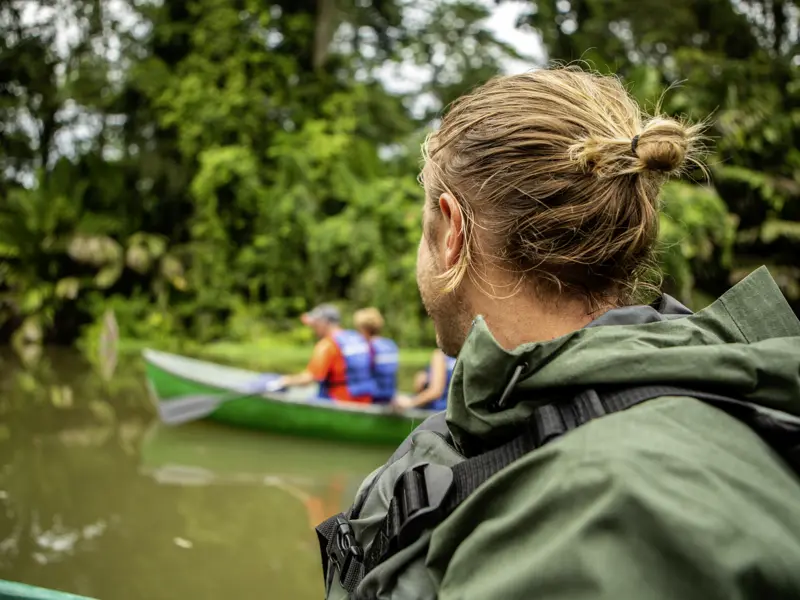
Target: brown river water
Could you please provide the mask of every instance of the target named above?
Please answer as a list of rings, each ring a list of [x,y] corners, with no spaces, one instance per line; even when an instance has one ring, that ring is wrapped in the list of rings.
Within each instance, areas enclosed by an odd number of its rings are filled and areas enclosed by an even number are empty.
[[[136,356],[122,358],[113,378],[107,383],[73,350],[47,350],[34,367],[23,368],[11,352],[0,351],[0,578],[62,590],[104,600],[319,599],[323,594],[318,546],[312,525],[349,505],[360,481],[388,457],[392,449],[277,436],[200,422],[169,429],[158,424],[146,393],[141,361]]]

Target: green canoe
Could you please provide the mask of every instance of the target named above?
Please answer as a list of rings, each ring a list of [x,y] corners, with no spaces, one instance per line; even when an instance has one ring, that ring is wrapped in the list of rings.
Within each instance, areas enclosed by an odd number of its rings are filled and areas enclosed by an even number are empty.
[[[0,580],[0,600],[94,600],[89,598],[68,593],[10,581]]]
[[[410,410],[398,415],[386,406],[336,402],[320,398],[317,384],[278,392],[255,394],[251,391],[253,383],[260,377],[269,375],[208,362],[168,353],[147,349],[143,353],[149,390],[161,418],[165,423],[176,422],[168,417],[182,411],[191,411],[197,406],[196,415],[232,425],[266,430],[286,434],[329,439],[381,444],[398,444],[418,425],[434,412],[426,410]]]

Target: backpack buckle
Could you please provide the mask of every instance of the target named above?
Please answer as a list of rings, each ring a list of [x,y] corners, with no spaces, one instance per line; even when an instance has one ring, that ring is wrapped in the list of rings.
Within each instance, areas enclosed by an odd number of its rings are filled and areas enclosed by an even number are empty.
[[[389,531],[383,532],[390,539],[384,557],[410,545],[427,529],[437,522],[436,518],[440,508],[453,486],[454,477],[451,469],[446,466],[428,463],[420,463],[403,472],[395,482],[393,495],[394,513]]]
[[[356,540],[352,527],[348,519],[342,515],[336,516],[336,527],[333,542],[328,553],[329,557],[339,572],[340,583],[344,586],[346,578],[353,560],[360,564],[364,555],[363,550]]]

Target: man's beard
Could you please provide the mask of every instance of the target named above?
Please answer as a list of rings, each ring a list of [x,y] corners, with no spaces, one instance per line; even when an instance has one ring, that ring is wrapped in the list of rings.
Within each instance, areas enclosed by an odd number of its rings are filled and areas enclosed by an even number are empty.
[[[418,273],[418,284],[424,308],[434,323],[437,345],[445,354],[451,357],[457,357],[466,339],[471,323],[470,311],[460,286],[453,291],[446,293],[440,291],[443,284],[435,270],[435,260],[431,260]]]

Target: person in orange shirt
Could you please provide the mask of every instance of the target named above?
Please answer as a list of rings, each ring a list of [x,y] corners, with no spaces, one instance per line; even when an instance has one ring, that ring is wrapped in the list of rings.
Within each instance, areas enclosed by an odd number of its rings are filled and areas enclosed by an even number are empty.
[[[308,385],[316,381],[320,386],[320,396],[331,400],[365,403],[372,402],[376,386],[372,371],[372,358],[369,344],[361,334],[355,331],[343,329],[340,324],[340,313],[333,305],[322,304],[302,316],[302,322],[312,328],[318,340],[313,350],[311,358],[305,370],[300,373],[281,377],[276,383],[275,387],[287,387]]]

